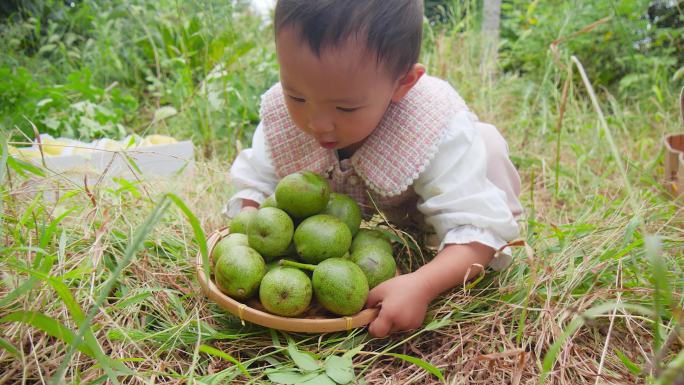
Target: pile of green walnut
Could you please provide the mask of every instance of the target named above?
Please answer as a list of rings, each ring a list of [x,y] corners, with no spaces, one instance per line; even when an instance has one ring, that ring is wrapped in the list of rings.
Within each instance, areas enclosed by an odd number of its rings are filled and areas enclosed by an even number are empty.
[[[268,312],[281,316],[294,317],[303,314],[309,307],[314,296],[319,304],[327,310],[338,315],[351,315],[361,310],[366,302],[369,290],[395,275],[396,267],[391,244],[382,231],[375,229],[360,229],[361,211],[356,202],[348,196],[331,192],[328,182],[316,173],[305,171],[288,175],[279,182],[274,193],[256,210],[240,212],[230,223],[230,234],[217,243],[212,252],[215,282],[221,291],[238,300],[245,300],[257,294],[262,305]]]

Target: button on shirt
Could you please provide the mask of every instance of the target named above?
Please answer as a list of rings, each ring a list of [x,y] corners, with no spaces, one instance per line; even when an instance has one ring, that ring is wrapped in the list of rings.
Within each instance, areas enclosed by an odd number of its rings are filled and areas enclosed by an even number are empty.
[[[359,179],[356,175],[352,175],[347,178],[347,183],[348,183],[353,186],[357,185],[359,183]]]

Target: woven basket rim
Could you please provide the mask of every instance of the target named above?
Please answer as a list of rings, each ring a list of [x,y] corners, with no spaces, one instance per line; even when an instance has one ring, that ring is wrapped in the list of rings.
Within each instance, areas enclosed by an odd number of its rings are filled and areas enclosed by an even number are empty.
[[[312,333],[323,333],[341,331],[346,331],[365,326],[375,319],[379,311],[378,308],[365,309],[353,315],[335,318],[310,318],[282,317],[259,310],[232,298],[221,292],[211,278],[206,276],[201,253],[199,250],[196,257],[196,273],[203,293],[220,307],[238,317],[242,322],[246,321],[274,329],[293,332]],[[230,234],[229,227],[224,227],[213,232],[207,240],[207,250],[210,256],[219,240]]]

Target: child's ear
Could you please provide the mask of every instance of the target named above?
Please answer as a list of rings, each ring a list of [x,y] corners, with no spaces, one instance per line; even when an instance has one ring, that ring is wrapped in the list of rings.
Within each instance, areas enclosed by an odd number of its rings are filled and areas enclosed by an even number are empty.
[[[403,76],[399,80],[397,85],[391,98],[392,102],[397,102],[403,98],[408,92],[418,81],[425,73],[425,67],[421,64],[414,64],[410,70]]]

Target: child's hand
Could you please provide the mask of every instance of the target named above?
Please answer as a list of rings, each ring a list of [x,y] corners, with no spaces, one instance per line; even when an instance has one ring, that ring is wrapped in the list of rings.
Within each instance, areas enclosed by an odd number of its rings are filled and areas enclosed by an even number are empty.
[[[415,329],[421,326],[429,303],[432,299],[425,281],[413,272],[395,277],[380,284],[370,291],[366,306],[370,308],[380,305],[381,309],[377,317],[369,326],[369,333],[375,337],[383,337],[392,332]]]

